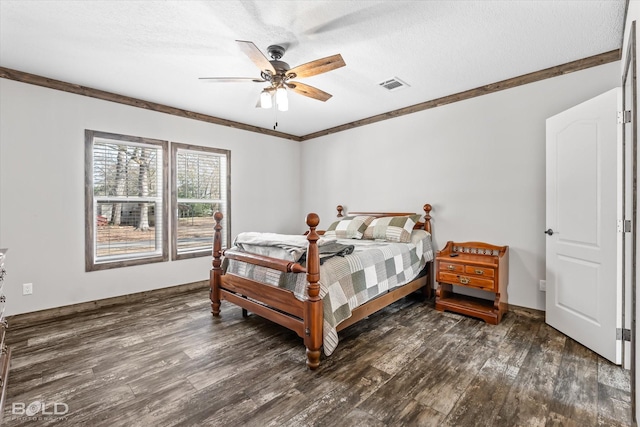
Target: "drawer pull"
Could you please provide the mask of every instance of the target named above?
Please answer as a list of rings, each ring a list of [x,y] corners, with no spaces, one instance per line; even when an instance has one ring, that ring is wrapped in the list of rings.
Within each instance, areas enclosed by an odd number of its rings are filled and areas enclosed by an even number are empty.
[[[465,277],[459,277],[459,280],[461,284],[468,284],[470,280],[469,278]]]
[[[448,270],[453,270],[456,268],[452,265],[448,265]]]
[[[484,274],[484,271],[479,269],[475,269],[475,274],[480,275]]]

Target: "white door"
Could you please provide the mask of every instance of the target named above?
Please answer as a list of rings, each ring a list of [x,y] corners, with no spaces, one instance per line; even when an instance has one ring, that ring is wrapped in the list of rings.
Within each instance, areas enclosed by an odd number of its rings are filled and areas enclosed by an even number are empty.
[[[547,282],[546,305],[546,323],[615,363],[621,364],[621,346],[616,337],[616,325],[621,314],[617,299],[622,290],[617,277],[617,88],[547,119],[546,143],[546,278]]]

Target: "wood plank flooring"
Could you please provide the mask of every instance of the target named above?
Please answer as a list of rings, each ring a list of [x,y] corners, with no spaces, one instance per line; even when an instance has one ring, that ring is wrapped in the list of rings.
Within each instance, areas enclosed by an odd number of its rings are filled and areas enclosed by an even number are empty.
[[[340,333],[341,342],[332,356],[322,358],[319,370],[313,372],[306,370],[303,342],[293,333],[256,316],[242,318],[241,309],[223,302],[221,319],[212,319],[206,290],[172,296],[150,297],[143,302],[105,308],[36,325],[9,330],[8,340],[13,352],[4,422],[6,426],[175,426],[631,426],[629,374],[544,324],[540,315],[521,310],[509,312],[498,326],[455,314],[435,312],[432,301],[423,302],[414,294]],[[44,402],[47,414],[38,411],[33,417],[12,413],[12,406],[27,408],[34,401]]]

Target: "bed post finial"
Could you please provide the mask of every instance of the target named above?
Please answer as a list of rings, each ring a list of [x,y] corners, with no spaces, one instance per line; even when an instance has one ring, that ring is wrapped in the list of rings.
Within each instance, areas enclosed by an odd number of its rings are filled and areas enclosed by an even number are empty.
[[[221,228],[222,230],[221,222],[223,218],[223,214],[218,211],[214,213],[214,219],[216,223],[214,227],[214,235],[212,255],[213,256],[212,265],[212,269],[210,273],[210,297],[213,317],[218,317],[220,313],[220,294],[221,268],[222,245],[221,242]]]
[[[339,218],[343,217],[343,207],[342,205],[338,205],[336,208],[338,212],[337,217]]]
[[[320,350],[322,343],[322,299],[319,297],[320,289],[319,281],[320,277],[320,261],[317,243],[319,239],[316,229],[320,221],[318,215],[314,213],[309,213],[306,218],[306,222],[309,227],[309,232],[307,236],[308,243],[307,258],[307,290],[308,298],[305,302],[305,335],[304,339],[306,348],[307,360],[307,364],[311,370],[315,370],[319,366],[320,360]]]
[[[426,204],[422,207],[425,213],[425,230],[430,233],[432,232],[431,225],[431,220],[432,218],[430,214],[432,207],[430,204]]]
[[[306,218],[306,222],[309,227],[309,232],[307,236],[308,243],[307,260],[307,276],[309,284],[308,288],[309,292],[308,293],[310,298],[318,297],[320,287],[318,283],[319,279],[319,259],[317,241],[319,240],[319,236],[315,230],[319,223],[319,216],[314,213],[309,213]]]
[[[425,218],[426,220],[430,220],[431,218],[430,213],[432,209],[432,207],[430,204],[426,204],[423,207],[424,212],[425,210]]]

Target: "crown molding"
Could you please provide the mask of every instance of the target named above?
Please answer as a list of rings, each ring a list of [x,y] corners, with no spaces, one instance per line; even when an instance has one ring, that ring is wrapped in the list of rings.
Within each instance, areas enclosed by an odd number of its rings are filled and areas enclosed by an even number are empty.
[[[559,76],[620,60],[622,50],[618,49],[534,72],[472,89],[388,112],[302,136],[302,142],[315,138],[386,120],[453,103],[504,90],[550,78]]]
[[[217,117],[139,99],[123,95],[83,86],[3,67],[0,67],[0,78],[3,78],[53,89],[85,96],[117,103],[196,120],[233,128],[296,141],[301,141],[300,137],[293,135],[268,129],[250,125]]]
[[[617,61],[621,59],[621,48],[607,52],[534,72],[432,100],[399,109],[302,136],[298,136],[272,130],[182,109],[70,83],[3,67],[0,67],[0,78],[12,80],[99,99],[191,119],[300,142],[409,114],[461,101],[515,87]]]

